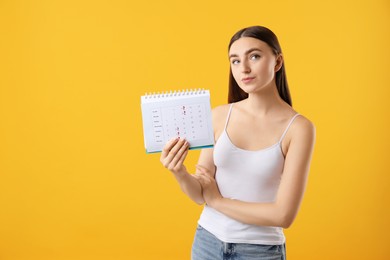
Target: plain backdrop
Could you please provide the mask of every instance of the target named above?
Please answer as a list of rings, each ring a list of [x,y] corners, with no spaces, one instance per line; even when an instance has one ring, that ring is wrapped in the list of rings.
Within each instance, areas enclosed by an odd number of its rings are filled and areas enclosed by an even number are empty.
[[[228,69],[227,46],[231,36],[245,26],[260,25],[268,27],[276,33],[282,46],[294,108],[315,123],[317,131],[317,139],[307,189],[301,209],[293,225],[286,230],[288,259],[304,260],[341,259],[387,259],[388,251],[389,189],[388,148],[389,144],[390,28],[390,4],[388,0],[270,1],[255,0],[247,1],[163,1],[0,0],[0,260],[159,259],[179,260],[190,259],[190,251],[197,220],[202,209],[183,195],[171,174],[160,165],[158,154],[146,155],[143,143],[140,103],[140,96],[147,92],[201,88],[210,89],[212,108],[227,102]],[[185,163],[192,173],[200,151],[191,151]]]

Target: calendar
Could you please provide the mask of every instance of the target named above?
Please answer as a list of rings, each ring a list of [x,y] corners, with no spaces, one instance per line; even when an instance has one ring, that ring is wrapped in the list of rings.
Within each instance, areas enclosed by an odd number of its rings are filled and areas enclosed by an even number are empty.
[[[177,137],[184,138],[188,141],[191,149],[199,149],[213,147],[214,143],[214,137],[211,117],[210,94],[208,90],[186,90],[183,91],[148,94],[141,96],[141,104],[143,125],[145,149],[147,153],[160,152],[166,143],[170,140]]]

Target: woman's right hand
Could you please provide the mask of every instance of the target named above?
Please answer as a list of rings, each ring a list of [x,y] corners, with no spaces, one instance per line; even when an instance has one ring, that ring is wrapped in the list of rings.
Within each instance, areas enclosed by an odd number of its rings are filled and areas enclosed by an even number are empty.
[[[185,139],[181,138],[175,138],[168,142],[164,147],[161,154],[160,160],[164,167],[176,175],[177,174],[183,174],[187,173],[186,169],[183,163],[188,153],[189,143]]]

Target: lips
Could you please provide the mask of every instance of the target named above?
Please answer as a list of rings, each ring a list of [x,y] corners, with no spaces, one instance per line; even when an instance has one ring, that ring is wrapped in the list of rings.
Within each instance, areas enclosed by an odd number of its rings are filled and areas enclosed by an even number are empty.
[[[244,77],[246,78],[242,78],[241,81],[244,83],[249,83],[254,79],[256,78],[254,77]]]

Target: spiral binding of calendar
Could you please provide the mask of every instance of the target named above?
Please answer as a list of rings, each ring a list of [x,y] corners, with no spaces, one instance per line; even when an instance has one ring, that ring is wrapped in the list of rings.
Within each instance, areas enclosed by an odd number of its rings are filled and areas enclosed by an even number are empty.
[[[206,92],[206,90],[202,89],[184,89],[182,90],[169,91],[161,92],[155,92],[145,93],[145,99],[150,99],[161,98],[170,97],[189,96],[194,95],[205,94]]]

